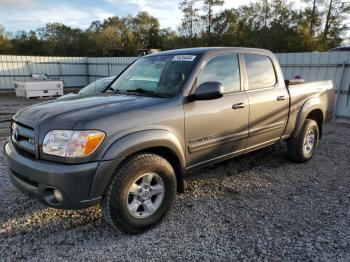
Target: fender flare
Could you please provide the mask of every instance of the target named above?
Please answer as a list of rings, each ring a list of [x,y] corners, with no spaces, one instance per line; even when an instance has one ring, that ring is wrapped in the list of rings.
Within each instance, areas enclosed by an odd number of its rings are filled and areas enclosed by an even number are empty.
[[[122,136],[112,143],[104,153],[102,157],[102,161],[100,163],[100,171],[96,173],[90,192],[90,196],[96,196],[101,195],[111,178],[115,170],[122,162],[127,157],[138,152],[153,148],[161,147],[171,151],[177,158],[180,166],[179,168],[175,168],[178,188],[177,192],[184,192],[184,186],[183,175],[185,174],[186,170],[185,154],[180,141],[174,134],[169,131],[160,129],[152,129],[150,130],[144,130]]]
[[[306,119],[310,112],[317,109],[322,111],[322,121],[324,121],[324,118],[325,116],[321,101],[319,97],[313,97],[305,101],[298,113],[297,119],[296,121],[296,125],[292,136],[297,136],[301,130]]]
[[[139,151],[145,150],[149,148],[158,147],[164,147],[169,149],[176,155],[180,162],[181,166],[185,167],[185,154],[181,143],[175,135],[169,131],[160,129],[153,129],[149,130],[140,131],[126,135],[116,140],[106,151],[102,157],[102,160],[108,160],[120,158],[124,158],[133,154]]]

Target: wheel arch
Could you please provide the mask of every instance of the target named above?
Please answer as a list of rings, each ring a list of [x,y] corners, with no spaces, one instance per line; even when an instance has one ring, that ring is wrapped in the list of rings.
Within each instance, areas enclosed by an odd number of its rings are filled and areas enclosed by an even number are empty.
[[[114,170],[120,166],[123,161],[136,154],[143,153],[154,153],[166,159],[173,167],[176,175],[177,183],[177,190],[180,194],[184,192],[184,184],[183,177],[186,171],[185,154],[180,141],[174,134],[166,130],[146,130],[127,135],[119,139],[112,144],[104,154],[103,159],[106,161],[114,159],[120,159],[113,168]],[[109,175],[108,181],[110,179]]]
[[[183,193],[184,191],[184,181],[183,177],[185,172],[181,165],[181,163],[177,155],[170,148],[162,146],[155,146],[157,147],[152,147],[144,149],[133,154],[131,156],[142,153],[150,153],[158,155],[162,157],[168,161],[174,169],[176,177],[177,185],[177,192],[179,193]]]
[[[294,137],[298,135],[301,130],[306,119],[311,119],[316,121],[319,129],[320,135],[320,139],[322,136],[322,127],[324,120],[325,115],[324,112],[321,101],[318,97],[314,97],[309,99],[303,104],[303,105],[298,114],[295,130],[294,129],[293,135]]]

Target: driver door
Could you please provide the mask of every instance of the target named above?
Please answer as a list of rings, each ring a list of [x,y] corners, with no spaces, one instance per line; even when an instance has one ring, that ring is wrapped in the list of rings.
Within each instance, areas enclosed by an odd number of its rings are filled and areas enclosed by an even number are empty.
[[[217,99],[192,101],[184,105],[185,119],[185,130],[187,161],[187,166],[192,167],[211,160],[222,159],[226,157],[230,157],[246,149],[248,133],[249,106],[247,96],[245,92],[241,90],[242,84],[238,55],[233,53],[215,55],[209,59],[201,72],[198,76],[196,86],[198,87],[201,83],[208,82],[219,82],[223,85],[224,91],[223,97]]]

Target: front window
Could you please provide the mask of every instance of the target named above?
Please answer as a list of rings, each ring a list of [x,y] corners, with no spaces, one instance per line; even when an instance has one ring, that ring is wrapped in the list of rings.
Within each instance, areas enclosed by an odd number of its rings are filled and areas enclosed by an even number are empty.
[[[159,56],[144,57],[139,59],[133,64],[122,74],[118,78],[111,86],[116,92],[125,92],[138,93],[146,95],[151,95],[168,97],[173,96],[178,93],[182,86],[196,60],[196,56],[190,55],[157,55]]]
[[[219,82],[223,85],[224,93],[239,92],[240,90],[240,78],[239,63],[237,55],[233,54],[222,55],[216,56],[210,59],[198,77],[197,82],[197,86],[205,82]]]

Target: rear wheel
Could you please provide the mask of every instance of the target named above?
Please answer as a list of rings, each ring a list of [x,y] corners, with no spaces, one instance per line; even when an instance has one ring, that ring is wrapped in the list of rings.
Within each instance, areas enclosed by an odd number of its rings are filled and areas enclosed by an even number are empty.
[[[316,121],[310,119],[306,119],[302,128],[298,135],[294,137],[291,137],[288,143],[288,152],[290,157],[292,161],[299,163],[303,163],[308,161],[312,158],[314,154],[319,141],[319,129]]]
[[[134,234],[143,232],[160,222],[172,205],[175,199],[176,191],[176,179],[174,170],[168,161],[158,155],[145,153],[136,155],[127,160],[115,173],[106,189],[102,199],[102,209],[105,220],[113,227],[130,234]]]

